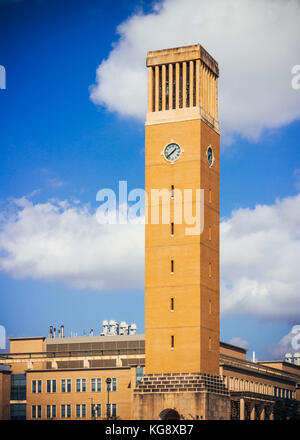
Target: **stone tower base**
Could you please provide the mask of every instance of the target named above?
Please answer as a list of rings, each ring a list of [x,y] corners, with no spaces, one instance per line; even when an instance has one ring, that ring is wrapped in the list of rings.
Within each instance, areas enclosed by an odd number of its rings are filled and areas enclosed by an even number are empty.
[[[140,420],[176,419],[190,420],[215,420],[230,420],[230,400],[229,393],[221,377],[207,374],[195,373],[168,373],[166,374],[149,374],[144,376],[137,387],[134,391],[133,400],[133,420]]]

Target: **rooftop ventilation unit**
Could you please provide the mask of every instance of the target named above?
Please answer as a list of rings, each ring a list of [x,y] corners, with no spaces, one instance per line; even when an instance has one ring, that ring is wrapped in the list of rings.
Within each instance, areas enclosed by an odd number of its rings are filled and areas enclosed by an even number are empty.
[[[119,329],[118,322],[114,321],[115,320],[110,320],[109,323],[109,335],[113,336],[118,335],[119,331]]]
[[[294,353],[294,364],[300,366],[300,353],[298,352],[296,353]]]
[[[120,322],[119,333],[121,335],[128,335],[129,331],[129,327],[127,323],[128,322],[122,321]]]
[[[285,362],[287,362],[292,363],[293,361],[293,357],[292,353],[286,353],[285,356]]]
[[[131,335],[135,335],[136,333],[136,331],[137,327],[135,323],[132,323],[129,328],[129,334]]]
[[[102,323],[102,334],[101,332],[100,336],[107,336],[108,334],[109,327],[108,322],[107,320],[103,320]]]

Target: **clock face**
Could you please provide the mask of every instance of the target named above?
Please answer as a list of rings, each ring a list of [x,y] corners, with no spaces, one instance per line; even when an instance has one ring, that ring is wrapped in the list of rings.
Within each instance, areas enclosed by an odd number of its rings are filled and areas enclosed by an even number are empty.
[[[180,157],[181,151],[181,149],[179,145],[175,143],[170,143],[165,147],[164,152],[165,159],[171,162],[175,161],[176,160]]]
[[[213,155],[213,151],[211,147],[208,147],[207,152],[207,159],[210,166],[212,166],[214,159]]]

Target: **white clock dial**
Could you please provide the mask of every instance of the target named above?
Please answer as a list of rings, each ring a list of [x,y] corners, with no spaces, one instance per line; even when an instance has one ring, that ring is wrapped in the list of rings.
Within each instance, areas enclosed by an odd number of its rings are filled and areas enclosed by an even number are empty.
[[[165,147],[164,152],[165,159],[171,162],[175,161],[176,160],[180,157],[181,153],[181,149],[179,145],[175,143],[170,143]]]

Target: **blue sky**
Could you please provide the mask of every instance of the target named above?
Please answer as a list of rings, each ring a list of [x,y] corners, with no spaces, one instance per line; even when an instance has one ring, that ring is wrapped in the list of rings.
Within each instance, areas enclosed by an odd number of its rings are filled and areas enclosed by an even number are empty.
[[[266,18],[266,27],[270,32],[256,58],[260,68],[252,69],[251,47],[258,41],[252,40],[246,61],[245,71],[238,72],[239,65],[235,60],[244,47],[232,46],[231,50],[221,50],[222,28],[212,37],[192,23],[193,34],[176,32],[176,16],[177,0],[168,0],[155,6],[150,1],[92,0],[74,2],[61,0],[0,2],[0,31],[1,39],[0,62],[6,69],[6,90],[0,90],[0,210],[0,325],[4,325],[8,337],[48,335],[49,325],[65,325],[66,332],[100,331],[103,318],[137,322],[139,332],[144,332],[144,306],[142,246],[135,246],[141,233],[132,229],[123,244],[112,230],[96,239],[88,235],[96,205],[96,192],[102,188],[117,189],[119,180],[127,180],[129,189],[144,187],[144,99],[145,59],[147,50],[201,42],[220,62],[220,122],[222,131],[221,178],[221,220],[223,224],[221,274],[224,280],[221,327],[221,340],[244,343],[250,354],[254,350],[259,358],[281,356],[283,347],[280,341],[300,319],[299,276],[292,262],[299,259],[300,209],[298,196],[300,189],[300,91],[291,88],[291,67],[300,63],[291,43],[284,49],[290,37],[282,33],[283,46],[277,49],[282,61],[282,76],[276,74],[276,62],[273,55],[272,22]],[[268,0],[250,3],[245,0],[236,13],[253,28],[258,19],[271,6]],[[299,11],[299,1],[282,12],[276,1],[273,10],[283,22]],[[64,261],[56,264],[53,246],[66,247],[66,235],[70,246]],[[129,88],[121,95],[125,69],[127,61],[134,77]],[[167,37],[161,35],[160,30],[171,16],[174,26]],[[200,1],[199,18],[210,13],[208,2]],[[299,42],[299,31],[291,22],[289,32]],[[233,66],[240,79],[237,86],[232,79]],[[264,87],[258,91],[258,71]],[[283,244],[278,238],[282,230],[286,236]],[[224,11],[220,8],[220,17],[216,17],[216,29]],[[232,254],[237,245],[240,253],[233,259]],[[194,0],[188,0],[187,9],[195,6]],[[71,219],[71,225],[66,227],[64,219]],[[150,29],[158,29],[153,36]],[[288,272],[280,273],[288,265]]]

